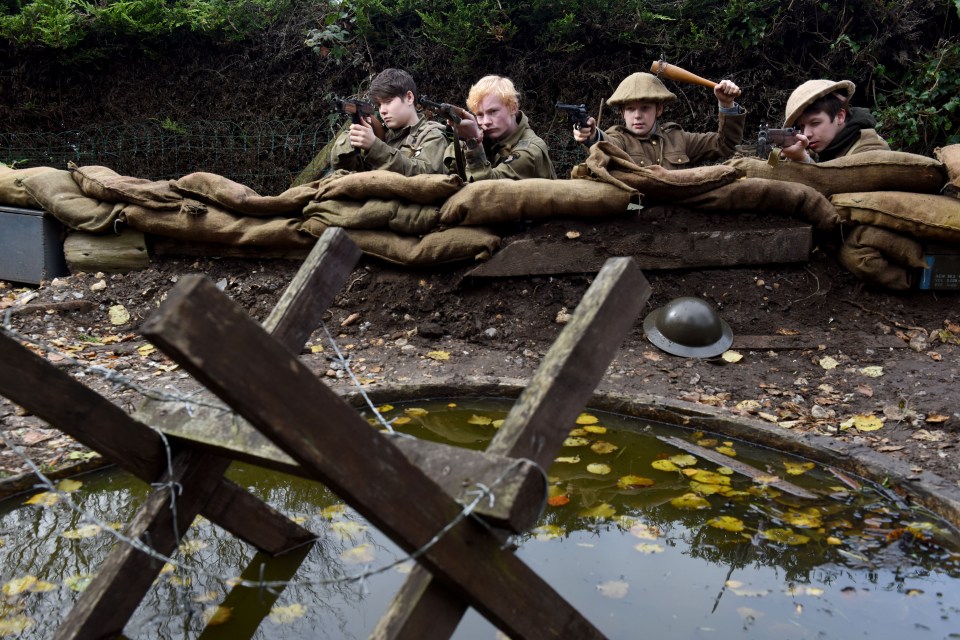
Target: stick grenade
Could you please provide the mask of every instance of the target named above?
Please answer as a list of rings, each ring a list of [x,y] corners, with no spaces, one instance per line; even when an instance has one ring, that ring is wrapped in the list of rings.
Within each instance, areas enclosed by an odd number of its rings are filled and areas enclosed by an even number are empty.
[[[652,62],[650,72],[658,76],[662,76],[675,81],[701,85],[713,89],[716,87],[717,83],[694,74],[683,68],[673,65],[667,63],[662,60]]]

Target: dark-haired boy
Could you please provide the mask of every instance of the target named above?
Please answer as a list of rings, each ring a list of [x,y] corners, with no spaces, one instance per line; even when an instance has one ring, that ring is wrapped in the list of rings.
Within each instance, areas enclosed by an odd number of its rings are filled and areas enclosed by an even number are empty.
[[[410,74],[403,70],[391,68],[383,71],[374,78],[368,91],[369,99],[376,104],[386,129],[383,141],[377,137],[369,120],[361,118],[361,123],[353,124],[338,137],[331,151],[331,168],[351,171],[386,170],[409,176],[421,174],[444,173],[443,156],[448,143],[442,124],[425,118],[416,108],[418,97],[416,84]]]
[[[856,89],[853,82],[846,80],[836,81],[818,79],[807,81],[794,90],[787,102],[785,126],[797,128],[800,132],[797,142],[781,151],[783,156],[793,161],[812,162],[826,161],[861,152],[876,150],[889,150],[889,146],[875,129],[876,119],[867,109],[848,105]]]

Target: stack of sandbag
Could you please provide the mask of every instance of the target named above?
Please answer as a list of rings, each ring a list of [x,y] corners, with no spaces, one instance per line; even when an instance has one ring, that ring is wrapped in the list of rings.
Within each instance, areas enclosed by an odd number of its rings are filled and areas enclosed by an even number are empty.
[[[587,160],[573,170],[572,178],[596,180],[636,191],[644,203],[649,205],[668,204],[712,212],[737,212],[748,211],[769,212],[805,220],[822,229],[832,229],[839,221],[836,211],[821,193],[805,185],[771,179],[748,177],[737,167],[729,164],[674,170],[667,170],[660,166],[639,166],[622,150],[605,140],[592,146]]]

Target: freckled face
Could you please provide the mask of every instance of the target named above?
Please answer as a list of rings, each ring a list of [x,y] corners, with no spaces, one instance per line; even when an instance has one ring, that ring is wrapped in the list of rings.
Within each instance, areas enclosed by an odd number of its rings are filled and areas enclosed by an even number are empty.
[[[500,97],[494,94],[489,94],[481,100],[477,108],[476,117],[478,124],[484,133],[484,137],[496,141],[509,137],[518,127],[516,116],[518,110],[516,106],[507,106]]]
[[[662,114],[663,106],[657,103],[649,102],[636,101],[627,103],[622,106],[622,113],[626,126],[631,132],[641,136],[646,136],[650,134],[657,119]]]

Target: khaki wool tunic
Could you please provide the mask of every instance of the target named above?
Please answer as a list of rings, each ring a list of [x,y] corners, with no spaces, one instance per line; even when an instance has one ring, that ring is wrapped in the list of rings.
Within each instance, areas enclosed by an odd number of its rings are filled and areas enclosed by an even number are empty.
[[[725,160],[734,154],[736,145],[742,144],[746,113],[742,112],[736,115],[720,114],[718,131],[709,133],[695,133],[685,132],[677,123],[657,123],[652,133],[646,137],[638,136],[622,125],[617,125],[607,129],[600,139],[605,139],[622,149],[640,166],[660,165],[667,169],[678,169],[689,168],[703,162]]]
[[[533,132],[529,125],[527,117],[521,112],[517,112],[518,126],[516,131],[505,139],[492,143],[485,138],[482,144],[471,150],[464,146],[465,170],[467,182],[492,179],[520,179],[535,178],[556,179],[556,174],[549,156],[547,144]],[[464,144],[457,140],[447,148],[444,161],[448,173],[457,174],[455,154],[453,144]]]
[[[350,144],[348,127],[338,137],[331,152],[331,168],[351,171],[386,170],[409,176],[424,174],[444,174],[443,155],[448,143],[443,124],[426,119],[422,114],[416,124],[399,130],[386,129],[385,140],[376,139],[370,149],[365,151],[353,148]]]

